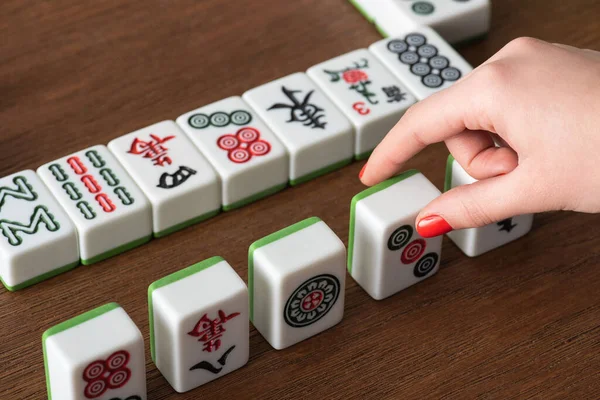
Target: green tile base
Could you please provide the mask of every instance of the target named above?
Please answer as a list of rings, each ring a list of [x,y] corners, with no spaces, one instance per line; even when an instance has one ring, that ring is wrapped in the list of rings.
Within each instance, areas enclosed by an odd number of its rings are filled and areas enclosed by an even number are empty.
[[[265,190],[261,192],[255,194],[246,198],[236,202],[228,205],[225,205],[221,208],[225,211],[230,211],[244,206],[256,201],[273,194],[282,190],[287,186],[287,183],[284,183]]]
[[[51,336],[55,335],[73,327],[98,317],[108,312],[121,307],[116,303],[110,303],[77,316],[69,320],[63,322],[45,331],[42,336],[42,344],[46,381],[48,400],[52,400],[51,390],[48,367],[48,363],[46,347],[46,340]]]
[[[219,214],[221,210],[218,209],[202,215],[183,222],[175,225],[162,231],[153,234],[154,238],[160,238],[168,235],[175,232],[186,228],[197,223],[201,222],[205,220],[213,217]]]
[[[154,337],[154,318],[152,297],[154,291],[160,288],[202,271],[219,263],[225,260],[221,257],[215,256],[178,271],[164,277],[152,283],[148,288],[148,305],[149,315],[150,339],[151,359],[156,363],[156,349]]]
[[[350,3],[358,10],[360,14],[362,14],[365,19],[367,19],[368,22],[373,23],[374,20],[355,0],[349,0]]]
[[[351,163],[353,159],[351,158],[333,164],[312,172],[299,178],[290,180],[290,185],[293,186],[301,184],[318,177],[334,171],[339,169]]]
[[[373,150],[374,149],[370,150],[361,154],[355,155],[354,159],[358,161],[363,160],[369,158],[373,151]]]
[[[381,26],[376,23],[374,23],[375,27],[378,32],[382,37],[387,38],[390,36]]]
[[[453,156],[450,154],[447,159],[446,166],[445,176],[444,187],[444,192],[445,192],[451,189],[452,185],[452,168],[454,160],[455,160]]]
[[[138,239],[123,245],[91,258],[86,260],[82,259],[81,262],[84,265],[90,265],[101,261],[132,249],[146,243],[152,239],[152,235],[148,235],[148,236]]]
[[[53,277],[67,271],[73,269],[79,265],[79,260],[64,266],[45,273],[41,275],[35,277],[26,281],[13,286],[7,285],[5,281],[0,277],[0,280],[7,290],[11,291],[11,292],[19,290]]]
[[[349,225],[349,235],[347,251],[347,269],[350,275],[352,275],[353,252],[354,248],[355,223],[356,207],[357,203],[362,200],[399,182],[419,173],[419,170],[411,169],[367,189],[354,196],[351,201]]]

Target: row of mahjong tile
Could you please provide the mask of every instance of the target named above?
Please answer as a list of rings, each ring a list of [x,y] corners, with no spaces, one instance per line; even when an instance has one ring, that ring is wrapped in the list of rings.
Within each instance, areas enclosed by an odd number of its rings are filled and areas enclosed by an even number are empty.
[[[368,21],[374,24],[379,32],[385,37],[403,34],[407,26],[428,26],[436,30],[444,39],[453,44],[461,43],[485,36],[489,30],[491,18],[491,0],[376,0],[349,0],[364,16]]]
[[[288,183],[295,185],[348,164],[353,158],[364,159],[411,104],[432,93],[447,86],[472,68],[430,28],[422,27],[399,38],[380,41],[365,49],[354,51],[310,68],[306,73],[296,73],[251,90],[241,97],[232,97],[184,114],[175,121],[164,121],[115,139],[106,146],[95,146],[43,165],[36,171],[42,181],[30,170],[0,179],[0,229],[6,240],[0,240],[0,253],[5,261],[0,267],[0,277],[8,290],[17,290],[81,264],[88,265],[147,242],[152,236],[160,237],[215,215],[221,210],[231,210],[284,188]]]
[[[222,257],[214,257],[169,275],[151,284],[148,290],[149,325],[151,357],[157,367],[176,391],[186,392],[246,365],[249,358],[249,320],[275,349],[284,349],[330,328],[341,321],[344,313],[346,269],[354,280],[373,298],[381,300],[436,274],[440,264],[442,237],[423,239],[416,230],[413,223],[419,210],[441,193],[424,175],[412,170],[357,194],[351,204],[348,252],[338,236],[318,217],[309,218],[258,240],[248,248],[248,286]],[[53,327],[43,334],[43,346],[49,398],[70,400],[82,398],[104,400],[113,399],[146,400],[144,347],[141,333],[124,311],[116,304],[109,304]],[[498,229],[498,224],[472,230],[479,239],[475,244],[481,251],[504,244],[524,234],[531,227],[531,216],[522,216],[517,220],[500,225],[519,229]],[[448,185],[464,183],[465,172],[450,157]]]

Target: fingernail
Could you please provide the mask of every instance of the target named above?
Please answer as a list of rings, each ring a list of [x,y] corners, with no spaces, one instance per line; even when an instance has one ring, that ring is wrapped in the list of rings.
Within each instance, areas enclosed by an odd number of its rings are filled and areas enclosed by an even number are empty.
[[[364,173],[367,166],[367,164],[366,164],[362,167],[361,172],[360,170],[358,177],[359,175],[359,179],[361,179]]]
[[[429,238],[445,234],[453,230],[451,226],[441,216],[435,215],[430,215],[432,216],[425,217],[419,220],[416,227],[418,232],[421,236],[425,238]]]

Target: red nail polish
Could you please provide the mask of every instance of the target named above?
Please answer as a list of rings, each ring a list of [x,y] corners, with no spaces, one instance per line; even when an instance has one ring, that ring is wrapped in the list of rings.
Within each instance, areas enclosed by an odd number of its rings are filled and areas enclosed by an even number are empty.
[[[361,179],[364,173],[367,166],[367,164],[366,164],[362,167],[361,172],[360,170],[358,177],[359,175],[359,179]]]
[[[437,215],[432,215],[427,217],[420,219],[416,226],[418,233],[425,238],[429,238],[445,234],[453,230],[451,226],[441,217]]]

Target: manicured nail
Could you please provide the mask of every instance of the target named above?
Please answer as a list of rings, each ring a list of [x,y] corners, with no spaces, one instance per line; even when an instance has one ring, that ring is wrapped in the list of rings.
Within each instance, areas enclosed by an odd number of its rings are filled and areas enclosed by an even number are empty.
[[[421,236],[425,238],[429,238],[445,234],[453,230],[451,226],[441,217],[437,215],[430,215],[432,216],[425,217],[419,220],[416,227],[418,232]]]
[[[361,172],[360,170],[358,177],[359,175],[359,179],[361,179],[364,173],[367,166],[367,164],[366,164],[362,167]]]

